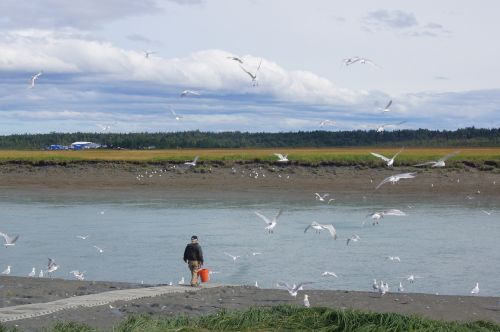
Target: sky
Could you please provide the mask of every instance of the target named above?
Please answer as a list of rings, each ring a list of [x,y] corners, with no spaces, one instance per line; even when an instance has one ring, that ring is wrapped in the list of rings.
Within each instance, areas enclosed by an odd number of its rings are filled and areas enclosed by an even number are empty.
[[[324,0],[90,0],[83,1],[47,0],[28,1],[1,0],[0,5],[0,110],[2,117],[0,134],[63,132],[100,132],[104,126],[111,132],[144,132],[196,130],[269,132],[311,130],[370,130],[384,124],[387,130],[408,128],[453,129],[473,126],[487,128],[500,127],[500,47],[496,34],[500,29],[500,1],[444,0],[439,1],[361,0],[346,1]],[[346,66],[342,59],[364,57],[375,63],[356,63]],[[180,97],[183,90],[195,90],[199,95]],[[30,89],[30,78],[41,70],[42,74]],[[241,67],[253,74],[257,73],[256,85]],[[329,119],[335,123],[321,128],[319,122]],[[393,103],[388,112],[381,112],[390,99]],[[232,55],[239,57],[243,64],[230,59]],[[171,110],[182,117],[177,121]]]

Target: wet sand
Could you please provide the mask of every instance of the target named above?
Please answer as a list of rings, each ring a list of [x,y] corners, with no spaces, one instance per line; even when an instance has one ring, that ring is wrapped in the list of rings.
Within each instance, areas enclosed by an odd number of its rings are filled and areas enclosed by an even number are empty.
[[[6,326],[16,326],[25,331],[37,331],[45,327],[50,327],[57,321],[74,321],[88,324],[94,328],[109,329],[131,314],[144,314],[156,316],[172,316],[181,314],[195,316],[213,313],[221,309],[236,310],[243,310],[252,306],[268,307],[283,304],[302,305],[303,295],[308,294],[312,306],[322,306],[340,309],[355,309],[378,312],[393,312],[409,315],[414,314],[433,319],[451,321],[469,321],[484,320],[500,323],[500,297],[460,296],[447,296],[424,294],[390,293],[380,297],[379,293],[305,289],[295,298],[290,296],[286,291],[275,289],[260,289],[250,286],[227,286],[193,292],[187,287],[187,292],[129,301],[115,301],[112,309],[107,305],[90,308],[71,309],[40,317],[5,323]],[[2,298],[15,302],[14,298],[23,297],[22,303],[39,303],[72,296],[115,289],[141,286],[132,284],[101,282],[73,281],[16,277],[0,277],[0,285],[6,285],[0,290]]]

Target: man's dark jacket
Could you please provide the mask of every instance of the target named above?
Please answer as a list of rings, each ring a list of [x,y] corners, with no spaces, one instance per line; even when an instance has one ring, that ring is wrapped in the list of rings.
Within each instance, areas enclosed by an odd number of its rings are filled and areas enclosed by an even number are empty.
[[[198,243],[190,243],[186,246],[184,254],[184,261],[199,261],[202,265],[203,263],[203,255],[201,247]]]

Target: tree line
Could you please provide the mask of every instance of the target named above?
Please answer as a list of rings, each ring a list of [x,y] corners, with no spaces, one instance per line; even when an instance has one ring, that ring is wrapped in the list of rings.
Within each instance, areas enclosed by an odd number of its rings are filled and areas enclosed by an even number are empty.
[[[105,145],[109,148],[142,149],[152,148],[161,149],[192,148],[264,148],[287,147],[342,147],[377,146],[434,147],[489,147],[500,146],[500,128],[490,129],[483,129],[471,127],[455,130],[430,130],[426,129],[389,131],[378,133],[374,130],[365,131],[361,130],[349,131],[307,131],[271,133],[263,132],[254,133],[246,132],[213,132],[191,131],[178,132],[104,133],[85,133],[81,132],[71,133],[17,134],[0,136],[0,149],[43,149],[53,144],[68,145],[76,141],[88,141]]]

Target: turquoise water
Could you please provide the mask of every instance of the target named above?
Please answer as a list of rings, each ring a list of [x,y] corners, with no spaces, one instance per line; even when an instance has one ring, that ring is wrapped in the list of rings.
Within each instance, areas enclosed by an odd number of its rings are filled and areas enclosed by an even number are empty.
[[[12,264],[12,275],[27,276],[32,267],[46,268],[48,257],[54,258],[60,267],[53,276],[70,279],[69,270],[86,271],[86,279],[154,283],[177,282],[183,275],[188,281],[189,273],[182,259],[183,250],[191,235],[198,234],[205,256],[206,266],[219,273],[211,275],[213,282],[253,285],[257,280],[261,287],[270,288],[279,280],[289,282],[314,281],[312,288],[356,290],[371,290],[372,278],[387,281],[394,292],[402,279],[406,291],[445,294],[467,294],[478,281],[482,295],[500,296],[500,210],[495,200],[467,200],[461,197],[442,200],[407,197],[358,197],[353,194],[328,205],[314,200],[312,193],[247,193],[243,195],[235,193],[193,195],[170,192],[147,195],[136,193],[85,191],[76,193],[0,191],[0,231],[21,236],[15,247],[0,247],[0,271]],[[365,217],[368,212],[396,207],[409,214],[405,217],[386,217],[375,227]],[[313,221],[334,224],[340,237],[335,241],[325,232],[318,235],[313,232],[304,233],[304,228]],[[273,235],[264,230],[265,224],[253,212],[257,210],[271,217],[280,207],[284,210]],[[345,239],[357,233],[362,240],[347,246]],[[402,278],[411,274],[423,277],[411,285]],[[339,278],[321,277],[322,271],[334,271]],[[385,256],[400,256],[401,263],[386,260]],[[223,252],[242,256],[235,262]],[[87,240],[77,239],[76,235],[89,235]],[[94,244],[105,251],[101,254],[95,249]],[[490,216],[481,210],[494,210]],[[252,252],[263,253],[253,257]]]

